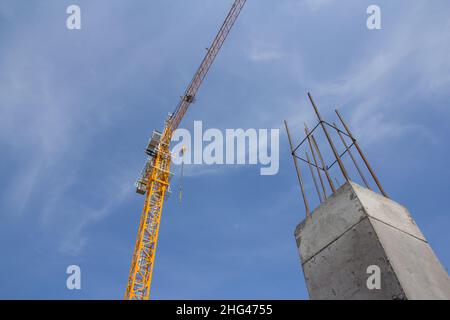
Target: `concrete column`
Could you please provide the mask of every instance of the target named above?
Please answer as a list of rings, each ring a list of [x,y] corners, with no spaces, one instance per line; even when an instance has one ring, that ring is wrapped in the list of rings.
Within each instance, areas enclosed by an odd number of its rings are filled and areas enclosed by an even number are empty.
[[[395,202],[354,183],[350,182],[345,184],[331,197],[314,210],[311,216],[297,226],[295,235],[310,299],[450,299],[450,278],[412,218],[406,208]]]

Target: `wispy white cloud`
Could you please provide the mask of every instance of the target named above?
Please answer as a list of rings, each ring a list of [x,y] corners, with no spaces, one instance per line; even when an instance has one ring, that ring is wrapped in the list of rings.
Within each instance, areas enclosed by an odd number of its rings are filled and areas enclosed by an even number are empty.
[[[307,0],[305,1],[308,7],[313,11],[317,11],[324,7],[325,6],[330,5],[328,4],[332,3],[332,0]]]
[[[59,251],[64,254],[76,256],[82,252],[88,242],[89,238],[88,228],[98,223],[110,215],[118,207],[125,201],[134,195],[134,191],[132,181],[130,181],[130,170],[125,168],[117,168],[121,170],[116,170],[116,175],[106,177],[106,181],[102,182],[92,191],[99,193],[103,191],[103,193],[96,203],[90,205],[78,205],[73,208],[68,208],[65,214],[70,215],[75,215],[79,216],[70,227],[59,247]],[[64,205],[64,199],[61,197],[46,208],[46,212],[53,212]]]
[[[344,106],[352,115],[350,119],[357,132],[372,142],[379,141],[388,137],[398,137],[407,135],[413,132],[433,143],[437,143],[432,130],[420,124],[402,122],[404,118],[390,116],[400,112],[399,108],[413,101],[419,96],[423,98],[438,93],[442,93],[442,89],[450,84],[450,62],[445,53],[450,50],[450,40],[446,35],[450,25],[449,21],[442,21],[438,24],[431,25],[423,19],[423,12],[427,10],[428,3],[421,2],[405,8],[404,15],[389,26],[389,30],[383,31],[384,42],[367,43],[372,48],[354,61],[346,73],[337,76],[331,81],[323,81],[312,83],[311,87],[322,96],[331,97],[341,105],[336,107]],[[405,77],[410,77],[408,85]]]
[[[250,51],[249,55],[250,59],[257,62],[266,62],[278,60],[282,59],[283,55],[281,52],[275,49],[260,49],[254,48]]]
[[[118,165],[118,159],[110,160],[102,166],[95,162],[99,155],[92,155],[101,134],[114,126],[121,113],[128,112],[116,104],[98,102],[106,97],[107,102],[117,89],[124,86],[140,61],[150,61],[144,54],[145,50],[161,41],[163,34],[139,50],[133,51],[132,66],[122,64],[115,66],[117,77],[106,76],[98,73],[98,67],[104,59],[102,52],[95,52],[71,54],[62,50],[57,57],[53,49],[64,47],[68,37],[63,22],[60,29],[50,30],[47,24],[39,22],[41,28],[47,31],[48,40],[44,44],[28,26],[33,24],[29,20],[29,24],[21,24],[14,31],[14,38],[5,40],[4,49],[0,54],[0,145],[14,159],[8,177],[4,178],[1,192],[2,218],[23,221],[31,218],[38,223],[34,227],[38,230],[44,230],[50,236],[54,237],[54,243],[60,243],[60,251],[65,254],[77,255],[81,253],[89,238],[88,229],[112,213],[127,197],[133,189],[135,173],[132,166]],[[98,170],[99,166],[115,174],[104,177],[95,173],[99,181],[95,186],[89,186],[87,171]],[[95,67],[78,73],[71,71],[72,63],[79,63],[78,59],[90,60]],[[99,195],[96,201],[82,200],[76,198],[87,186]],[[154,59],[146,65],[156,73],[164,63],[161,59]],[[100,99],[91,96],[87,83],[96,86]],[[14,11],[0,6],[3,14],[13,15]],[[66,54],[70,62],[59,60]],[[86,75],[84,79],[76,79],[81,75]]]

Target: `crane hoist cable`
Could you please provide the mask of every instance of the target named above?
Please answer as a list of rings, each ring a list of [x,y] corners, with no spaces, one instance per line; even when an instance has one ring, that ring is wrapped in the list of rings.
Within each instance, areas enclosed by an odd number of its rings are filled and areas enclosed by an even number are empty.
[[[181,169],[179,187],[179,201],[181,204],[182,200],[183,186],[184,166],[185,160],[185,155],[186,147],[184,146],[182,146],[181,153]]]

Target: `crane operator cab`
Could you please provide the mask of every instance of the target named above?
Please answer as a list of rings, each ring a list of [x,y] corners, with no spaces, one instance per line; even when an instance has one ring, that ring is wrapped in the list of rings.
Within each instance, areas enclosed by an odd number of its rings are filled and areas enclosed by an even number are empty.
[[[156,155],[156,150],[158,147],[162,137],[162,133],[156,130],[154,130],[150,139],[147,146],[146,150],[145,150],[147,155],[153,157]]]
[[[140,178],[135,182],[136,189],[136,193],[143,195],[145,195],[147,188],[147,178],[153,168],[153,163],[152,158],[156,156],[162,138],[162,134],[160,131],[154,130],[148,143],[145,152],[149,157],[146,162],[141,172]],[[169,183],[174,173],[169,172]],[[170,186],[167,191],[166,196],[170,195]]]

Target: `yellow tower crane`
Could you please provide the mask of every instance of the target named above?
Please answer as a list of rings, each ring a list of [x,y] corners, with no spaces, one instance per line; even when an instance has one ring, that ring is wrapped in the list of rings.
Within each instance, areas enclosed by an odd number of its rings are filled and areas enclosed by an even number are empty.
[[[173,133],[178,127],[189,107],[194,100],[197,92],[242,9],[247,0],[235,0],[232,7],[202,62],[176,108],[174,113],[170,114],[165,123],[163,132],[154,131],[147,147],[146,152],[148,156],[147,161],[136,184],[136,192],[145,196],[144,205],[141,216],[125,294],[125,299],[142,300],[149,299],[154,262],[163,205],[169,186],[171,175],[170,169],[171,161],[170,143]]]

